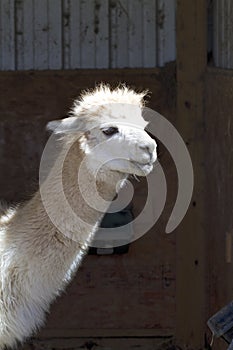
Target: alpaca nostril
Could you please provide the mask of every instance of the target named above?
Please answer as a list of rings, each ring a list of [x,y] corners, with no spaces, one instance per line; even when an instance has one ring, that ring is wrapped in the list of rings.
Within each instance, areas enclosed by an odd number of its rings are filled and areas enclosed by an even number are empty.
[[[153,153],[153,149],[152,151],[151,147],[147,146],[139,146],[140,149],[144,151],[146,151],[146,152],[150,158],[150,162],[152,159]]]
[[[139,146],[139,149],[143,150],[144,152],[148,153],[149,158],[150,156],[150,161],[154,162],[157,158],[157,154],[156,150],[157,144],[155,142],[151,142],[151,143],[144,145]]]
[[[149,146],[139,146],[139,148],[150,153],[151,151]]]
[[[156,145],[157,144],[152,143],[150,144],[148,144],[143,146],[139,146],[139,148],[145,151],[146,151],[151,154],[154,152]]]

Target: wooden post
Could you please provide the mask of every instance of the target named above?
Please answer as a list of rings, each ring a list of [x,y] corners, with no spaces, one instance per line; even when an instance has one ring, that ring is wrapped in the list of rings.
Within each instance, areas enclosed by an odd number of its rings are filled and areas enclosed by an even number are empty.
[[[205,314],[205,292],[206,286],[205,279],[205,240],[204,217],[204,158],[203,151],[204,137],[203,106],[204,86],[203,79],[206,66],[207,49],[206,48],[207,25],[206,0],[177,0],[177,123],[178,129],[187,145],[192,159],[194,170],[194,192],[192,202],[188,212],[183,222],[177,230],[177,258],[176,321],[176,339],[177,345],[184,349],[200,350],[204,348]]]

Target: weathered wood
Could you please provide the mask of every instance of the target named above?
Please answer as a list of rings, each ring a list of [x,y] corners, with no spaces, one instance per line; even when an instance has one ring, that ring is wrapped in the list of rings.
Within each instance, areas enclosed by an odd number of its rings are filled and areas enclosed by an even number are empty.
[[[128,30],[129,16],[127,4],[127,0],[122,0],[120,4],[116,2],[110,2],[110,15],[109,13],[111,23],[110,32],[111,43],[110,46],[110,68],[118,68],[129,67],[128,44]]]
[[[175,60],[176,56],[176,32],[175,27],[176,15],[176,1],[172,0],[157,0],[157,35],[158,39],[157,46],[158,66],[163,66],[164,62],[171,61]]]
[[[22,59],[21,57],[22,65],[17,69],[22,70],[26,70],[33,69],[34,67],[34,23],[33,18],[34,20],[33,0],[24,0],[23,3],[23,47],[21,50],[21,55],[23,55]]]
[[[70,0],[64,0],[62,4],[63,4],[62,9],[62,27],[63,39],[62,46],[63,64],[63,68],[67,70],[70,66],[70,53],[71,49],[70,45],[70,34],[71,14],[71,5]],[[77,35],[78,41],[79,44],[79,38]],[[76,17],[76,13],[75,12],[74,16]],[[76,6],[74,10],[77,10]],[[72,29],[74,30],[74,28],[72,25]],[[73,65],[72,63],[72,68],[74,68]],[[79,26],[79,23],[76,25]]]
[[[157,30],[158,26],[154,26],[154,23],[156,23],[156,4],[155,0],[154,2],[150,0],[143,0],[143,48],[142,52],[143,58],[143,65],[145,68],[150,67],[155,67],[157,63],[156,57],[157,55],[157,45],[155,48],[154,45],[156,42],[156,38]]]
[[[15,13],[14,0],[2,0],[0,3],[0,70],[15,70]]]
[[[142,55],[143,47],[142,43],[143,33],[143,19],[142,15],[143,13],[143,5],[142,1],[138,0],[133,0],[135,1],[128,1],[128,41],[129,45],[128,47],[129,63],[129,67],[142,67],[143,61],[143,53]]]
[[[138,337],[158,338],[159,337],[168,338],[172,338],[173,334],[169,329],[150,329],[142,328],[144,329],[136,328],[132,329],[128,328],[127,329],[97,328],[93,329],[89,328],[89,329],[83,328],[85,329],[69,328],[53,328],[47,327],[41,331],[39,335],[39,339],[51,339],[59,337],[59,331],[63,333],[60,335],[62,339],[82,338],[95,337],[109,337],[114,338],[133,337],[137,336]]]
[[[21,69],[24,67],[23,56],[24,47],[23,36],[23,28],[24,14],[23,3],[21,2],[16,2],[15,7],[17,15],[16,18],[15,37],[16,42],[15,46],[16,45],[15,51],[16,51],[15,55],[16,63],[16,69]]]
[[[213,3],[213,53],[214,63],[216,67],[226,68],[231,69],[233,68],[233,42],[232,38],[233,24],[232,20],[233,10],[233,6],[232,1],[226,0],[214,0]]]
[[[42,0],[39,2],[35,0],[34,1],[34,16],[35,20],[34,25],[34,41],[35,39],[34,46],[34,68],[39,70],[43,70],[48,69],[48,35],[49,27],[48,18],[48,14],[47,10],[48,0]]]
[[[62,10],[61,1],[53,0],[49,0],[48,3],[48,69],[61,69],[62,67],[62,29],[61,31],[62,25]]]
[[[108,19],[109,9],[109,2],[105,0],[105,1],[96,0],[94,10],[94,26],[93,30],[95,35],[95,66],[93,67],[100,68],[104,68],[109,67],[109,23]]]
[[[214,68],[208,68],[205,79],[206,100],[205,104],[206,124],[206,129],[205,148],[207,151],[205,164],[207,176],[206,185],[206,194],[208,210],[208,223],[207,227],[208,243],[207,247],[208,269],[208,279],[209,283],[208,292],[208,311],[207,318],[212,316],[233,299],[233,253],[232,249],[233,231],[233,217],[232,213],[233,203],[232,189],[233,179],[233,159],[232,155],[233,143],[233,126],[232,121],[233,99],[233,77],[232,70],[226,70]],[[224,349],[227,347],[219,340],[215,340],[215,349]]]
[[[165,350],[169,347],[170,349],[171,343],[168,338],[158,337],[159,338],[153,337],[147,339],[138,337],[127,338],[108,338],[102,337],[98,338],[92,337],[86,337],[82,338],[74,337],[68,340],[59,338],[55,338],[50,340],[44,339],[40,340],[34,339],[29,344],[24,346],[22,350],[45,350],[43,349],[52,350],[62,350],[67,349],[80,350],[87,350],[91,349],[100,350],[134,350],[135,348],[139,350]]]
[[[81,2],[80,13],[80,19],[81,17],[80,26],[80,40],[81,60],[81,67],[84,68],[95,68],[95,41],[94,22],[95,18],[94,13],[93,0],[85,0],[85,2]]]
[[[177,263],[176,304],[176,336],[178,345],[182,348],[200,349],[204,347],[206,278],[205,271],[205,243],[206,233],[205,229],[204,204],[205,195],[204,168],[205,157],[204,148],[204,134],[203,99],[204,90],[203,81],[203,77],[206,67],[206,58],[207,54],[206,43],[206,23],[207,17],[205,0],[196,0],[192,1],[178,0],[177,5],[177,126],[187,145],[192,159],[194,170],[194,187],[193,200],[186,216],[183,222],[177,230]]]
[[[67,19],[65,20],[69,23],[66,24],[70,26],[70,39],[69,43],[70,47],[70,64],[69,68],[74,69],[81,67],[81,58],[80,37],[80,20],[81,22],[80,15],[80,2],[79,2],[75,0],[71,0],[70,3],[70,10],[69,14],[67,14]]]
[[[0,70],[25,70],[34,69],[43,70],[47,69],[108,68],[115,68],[154,67],[159,63],[161,67],[167,62],[174,60],[176,55],[175,40],[175,0],[123,0],[119,1],[113,0],[85,0],[81,1],[75,0],[25,0],[21,1],[11,0],[0,0],[0,24],[1,28],[0,35]]]

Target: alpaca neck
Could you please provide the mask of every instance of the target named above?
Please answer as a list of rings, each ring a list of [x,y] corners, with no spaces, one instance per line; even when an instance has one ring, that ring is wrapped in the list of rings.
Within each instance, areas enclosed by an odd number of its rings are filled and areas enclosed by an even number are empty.
[[[75,142],[71,147],[68,145],[63,146],[62,150],[44,183],[41,188],[42,200],[48,215],[53,223],[66,237],[71,238],[81,244],[88,243],[92,238],[97,226],[107,209],[110,203],[116,195],[116,187],[119,181],[123,180],[126,176],[120,173],[111,171],[106,168],[102,169],[96,174],[90,168],[88,164],[88,158],[79,147],[79,142]],[[64,154],[67,154],[63,163]],[[66,147],[70,148],[68,153]]]
[[[80,263],[83,254],[92,240],[104,213],[99,211],[94,208],[89,206],[87,202],[83,197],[78,184],[78,169],[84,157],[76,143],[71,149],[64,163],[62,172],[63,182],[63,188],[60,188],[59,172],[60,166],[60,160],[58,156],[47,177],[38,191],[31,200],[18,207],[14,215],[6,226],[5,249],[16,246],[18,253],[27,265],[30,258],[31,271],[37,274],[37,284],[43,284],[44,291],[53,298],[53,292],[62,288],[62,283],[68,281],[71,277],[72,273]],[[113,199],[116,193],[116,185],[123,177],[123,175],[105,172],[105,176],[101,175],[97,176],[97,183],[99,194],[109,201]],[[84,192],[86,187],[88,202],[97,203],[96,197],[91,190],[95,177],[86,165],[84,164],[85,175]],[[16,258],[15,264],[17,264],[18,255]],[[68,202],[64,203],[64,198]],[[43,269],[40,267],[43,263]]]
[[[15,212],[9,213],[4,220],[4,224],[0,232],[1,276],[3,282],[0,286],[1,301],[0,306],[0,347],[14,343],[15,339],[20,340],[29,335],[39,326],[43,323],[45,313],[53,299],[63,290],[74,274],[82,259],[104,213],[90,206],[83,197],[78,184],[78,170],[84,157],[77,143],[71,149],[63,164],[61,163],[63,154],[66,150],[64,146],[55,161],[46,178],[33,198],[17,208]],[[122,176],[111,172],[96,176],[99,194],[108,200],[112,200],[115,195],[115,186]],[[97,203],[96,196],[92,190],[93,183],[96,178],[84,163],[84,187],[82,191],[86,192],[89,203]],[[1,343],[1,337],[6,334],[5,344]],[[17,328],[10,335],[12,325]],[[60,180],[60,175],[62,175],[62,186]]]

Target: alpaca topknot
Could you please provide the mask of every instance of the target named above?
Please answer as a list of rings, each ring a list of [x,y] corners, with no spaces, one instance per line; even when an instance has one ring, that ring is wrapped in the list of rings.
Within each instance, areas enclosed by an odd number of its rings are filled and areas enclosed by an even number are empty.
[[[127,86],[123,84],[112,90],[109,85],[101,83],[96,88],[88,90],[83,91],[78,99],[75,100],[70,114],[73,116],[77,116],[83,112],[89,111],[93,111],[93,106],[94,109],[105,105],[110,104],[116,103],[138,105],[136,106],[142,107],[146,104],[144,98],[148,93],[148,89],[140,92],[136,92]]]

